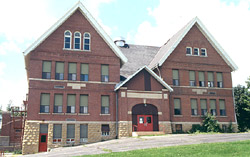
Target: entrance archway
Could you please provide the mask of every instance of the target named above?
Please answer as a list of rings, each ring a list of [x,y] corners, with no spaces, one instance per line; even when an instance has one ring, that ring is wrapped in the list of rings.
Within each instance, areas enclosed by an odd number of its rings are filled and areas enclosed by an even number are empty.
[[[158,110],[156,106],[149,104],[136,104],[132,109],[132,121],[133,131],[159,131],[158,116]]]

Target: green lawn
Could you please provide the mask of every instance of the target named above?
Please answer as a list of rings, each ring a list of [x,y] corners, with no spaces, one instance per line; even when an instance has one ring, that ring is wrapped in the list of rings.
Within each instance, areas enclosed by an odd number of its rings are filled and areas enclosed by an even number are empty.
[[[239,157],[249,157],[250,155],[250,140],[246,140],[248,141],[231,142],[225,143],[217,143],[197,144],[192,145],[176,146],[166,147],[147,149],[137,150],[125,152],[115,152],[106,154],[94,155],[90,156],[119,156],[123,157],[132,156],[144,156],[142,157],[149,156],[154,156],[179,157],[177,156],[186,157],[222,157],[232,157],[230,156]],[[106,151],[109,152],[111,151]]]

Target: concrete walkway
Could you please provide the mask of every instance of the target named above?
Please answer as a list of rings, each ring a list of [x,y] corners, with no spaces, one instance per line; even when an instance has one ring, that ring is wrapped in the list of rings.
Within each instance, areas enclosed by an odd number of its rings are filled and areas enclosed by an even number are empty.
[[[127,137],[129,138],[116,139],[108,141],[90,144],[72,147],[65,147],[53,149],[49,152],[35,154],[29,155],[25,155],[25,157],[29,157],[30,156],[34,157],[38,156],[49,157],[53,157],[57,156],[64,157],[82,155],[99,154],[113,152],[118,152],[134,150],[139,149],[153,148],[158,147],[172,146],[181,145],[198,144],[203,143],[226,142],[245,140],[250,140],[250,133],[240,133],[238,134],[200,134],[196,135],[188,134],[168,135],[162,136],[145,136],[137,138]]]

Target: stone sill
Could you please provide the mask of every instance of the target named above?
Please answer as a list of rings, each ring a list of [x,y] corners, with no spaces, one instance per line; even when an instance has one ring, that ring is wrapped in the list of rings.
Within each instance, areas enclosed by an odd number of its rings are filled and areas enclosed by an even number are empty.
[[[227,118],[229,116],[217,116],[215,117],[222,118]]]
[[[66,115],[63,113],[52,113],[52,115]]]
[[[195,117],[198,118],[202,116],[200,115],[191,115],[191,117]]]
[[[83,115],[81,116],[87,115],[91,115],[89,113],[83,114],[85,113],[78,113],[78,115]]]
[[[100,116],[110,116],[110,114],[100,114]]]
[[[174,115],[174,117],[183,117],[183,115]]]
[[[37,114],[45,115],[49,115],[51,113],[39,113]]]
[[[65,115],[77,115],[77,113],[65,113]]]

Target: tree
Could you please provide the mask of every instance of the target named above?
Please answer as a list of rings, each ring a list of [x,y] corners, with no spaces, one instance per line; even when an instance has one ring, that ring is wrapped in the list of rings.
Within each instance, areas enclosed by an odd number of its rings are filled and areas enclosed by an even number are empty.
[[[11,111],[12,100],[9,100],[9,104],[7,104],[6,110],[9,111]]]
[[[236,87],[234,87],[234,91],[235,105],[236,114],[238,125],[238,127],[239,131],[243,132],[250,128],[250,94],[248,90],[249,90],[250,85],[249,78],[247,82],[247,88],[243,86],[239,85]]]
[[[207,114],[204,118],[202,125],[202,127],[205,133],[206,132],[220,132],[221,130],[219,126],[218,122],[215,118],[215,116],[212,116],[211,113],[207,113]]]

